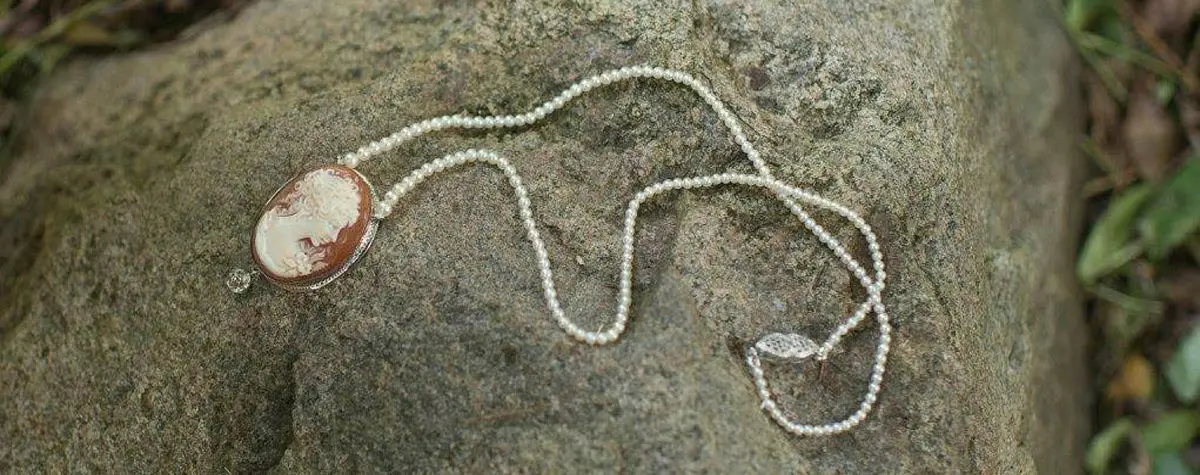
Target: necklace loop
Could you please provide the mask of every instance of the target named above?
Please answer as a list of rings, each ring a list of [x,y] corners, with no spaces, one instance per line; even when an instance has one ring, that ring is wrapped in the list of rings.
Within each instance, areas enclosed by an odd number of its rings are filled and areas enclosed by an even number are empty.
[[[606,330],[589,331],[580,327],[566,317],[559,302],[547,251],[536,225],[527,191],[519,174],[507,159],[489,150],[468,150],[450,154],[427,163],[404,178],[371,204],[371,223],[388,218],[399,200],[432,175],[452,167],[475,162],[494,166],[504,173],[516,196],[519,214],[537,258],[546,305],[557,324],[571,337],[591,345],[614,343],[626,330],[631,302],[636,223],[640,207],[645,201],[668,191],[729,185],[748,186],[769,190],[819,239],[854,276],[867,292],[867,298],[819,345],[804,335],[774,333],[763,336],[746,350],[746,360],[764,410],[786,431],[799,435],[827,435],[847,431],[862,422],[875,404],[883,379],[890,342],[890,323],[882,298],[886,277],[882,252],[873,230],[858,214],[843,206],[809,191],[791,186],[774,178],[770,169],[745,135],[739,122],[710,89],[686,73],[657,67],[635,66],[610,71],[577,82],[552,99],[523,114],[496,116],[468,116],[458,114],[423,120],[339,158],[339,165],[349,169],[425,134],[452,128],[499,128],[525,126],[541,120],[575,98],[595,88],[615,82],[639,78],[667,80],[687,86],[704,100],[723,122],[758,174],[720,173],[706,176],[672,179],[653,184],[638,192],[626,206],[620,278],[615,318]],[[875,314],[880,333],[868,386],[857,410],[841,420],[824,424],[805,424],[794,421],[779,407],[772,397],[761,361],[762,356],[788,361],[796,361],[812,357],[824,361],[847,333],[856,328],[871,313]],[[809,215],[801,203],[834,212],[850,222],[864,238],[871,260],[871,274],[848,252],[842,243]],[[231,274],[228,283],[236,293],[249,285],[250,275],[243,272]]]

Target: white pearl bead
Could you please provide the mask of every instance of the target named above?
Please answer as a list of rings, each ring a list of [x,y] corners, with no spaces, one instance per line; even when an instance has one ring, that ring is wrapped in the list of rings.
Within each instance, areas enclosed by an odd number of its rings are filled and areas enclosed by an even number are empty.
[[[643,188],[632,197],[626,210],[622,241],[621,278],[616,317],[607,330],[592,332],[582,329],[566,318],[559,303],[547,253],[533,217],[527,190],[516,170],[502,157],[490,151],[472,149],[446,156],[422,166],[393,187],[375,207],[375,215],[381,219],[390,215],[397,200],[431,174],[465,163],[484,162],[502,169],[517,198],[519,213],[536,256],[548,309],[561,328],[574,338],[592,344],[606,344],[617,340],[625,329],[631,297],[636,220],[640,203],[663,191],[709,187],[724,184],[736,184],[765,188],[773,192],[801,222],[867,289],[868,299],[847,319],[838,326],[818,351],[816,358],[822,359],[871,312],[875,313],[880,326],[880,335],[867,391],[859,410],[845,420],[823,425],[809,425],[793,422],[784,415],[772,399],[756,351],[752,348],[747,353],[747,361],[764,409],[787,431],[800,435],[825,435],[850,429],[864,419],[876,400],[882,381],[891,340],[887,314],[881,296],[887,275],[884,269],[883,255],[873,231],[862,217],[842,205],[778,181],[746,136],[739,121],[709,88],[686,73],[657,67],[629,66],[586,78],[526,114],[482,117],[455,115],[435,118],[410,125],[393,134],[341,157],[339,163],[351,167],[429,132],[453,127],[484,128],[524,126],[542,119],[583,93],[600,86],[632,78],[657,78],[681,84],[689,88],[708,104],[752,164],[757,174],[720,173],[708,176],[666,180]],[[799,202],[832,211],[844,218],[859,230],[867,244],[875,280],[838,240],[817,223],[800,207]]]

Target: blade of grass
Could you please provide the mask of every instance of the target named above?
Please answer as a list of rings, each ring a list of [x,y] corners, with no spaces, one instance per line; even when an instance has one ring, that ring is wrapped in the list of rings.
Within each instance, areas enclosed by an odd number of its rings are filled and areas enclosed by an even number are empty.
[[[1096,196],[1107,192],[1113,189],[1117,186],[1109,176],[1101,176],[1086,182],[1082,187],[1082,194],[1085,199],[1090,199]]]
[[[1090,198],[1113,189],[1123,189],[1135,180],[1135,176],[1132,170],[1122,168],[1116,165],[1109,155],[1104,152],[1098,144],[1090,137],[1085,137],[1081,144],[1081,148],[1088,157],[1103,171],[1105,175],[1089,181],[1083,186],[1082,191],[1084,198]]]
[[[1184,68],[1183,61],[1171,51],[1165,43],[1126,2],[1118,2],[1119,14],[1133,26],[1136,33],[1150,48],[1161,62],[1168,66],[1180,80],[1186,90],[1190,92],[1195,90],[1200,84],[1195,75]]]
[[[1084,32],[1079,34],[1079,44],[1083,47],[1107,55],[1136,64],[1161,76],[1183,80],[1183,75],[1180,71],[1169,64],[1151,55],[1137,49],[1104,37],[1090,33]]]
[[[1161,302],[1137,297],[1129,295],[1109,286],[1101,284],[1096,284],[1089,289],[1099,298],[1117,305],[1130,312],[1152,314],[1161,314],[1164,310],[1164,306]]]
[[[1101,59],[1099,54],[1091,50],[1080,47],[1077,42],[1077,50],[1081,56],[1096,73],[1117,102],[1123,104],[1127,101],[1128,95],[1127,89],[1108,65]]]
[[[76,23],[112,6],[116,2],[112,0],[97,0],[82,6],[62,17],[55,20],[33,36],[16,44],[2,56],[0,56],[0,76],[7,74],[17,63],[41,45],[61,35],[70,27]]]
[[[1111,178],[1112,178],[1126,171],[1115,164],[1113,160],[1109,157],[1093,139],[1089,137],[1085,137],[1081,146],[1086,155]]]

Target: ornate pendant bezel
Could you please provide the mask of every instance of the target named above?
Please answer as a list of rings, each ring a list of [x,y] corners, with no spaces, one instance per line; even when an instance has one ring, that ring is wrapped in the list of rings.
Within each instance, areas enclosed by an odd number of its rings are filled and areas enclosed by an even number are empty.
[[[376,200],[375,190],[372,183],[356,169],[344,166],[338,166],[354,173],[362,182],[366,184],[369,201],[366,212],[367,216],[366,228],[350,256],[329,275],[315,282],[296,283],[283,281],[272,277],[271,273],[266,271],[254,255],[255,251],[253,230],[251,236],[250,243],[251,259],[255,264],[256,273],[275,286],[285,290],[296,292],[320,289],[336,280],[344,274],[362,258],[372,245],[379,226],[380,220],[374,216],[374,211]],[[307,174],[320,169],[330,167],[335,165],[320,165],[295,174],[276,189],[264,203],[259,214],[259,219],[269,211],[271,205],[276,199],[288,186]],[[258,219],[255,223],[257,228]]]

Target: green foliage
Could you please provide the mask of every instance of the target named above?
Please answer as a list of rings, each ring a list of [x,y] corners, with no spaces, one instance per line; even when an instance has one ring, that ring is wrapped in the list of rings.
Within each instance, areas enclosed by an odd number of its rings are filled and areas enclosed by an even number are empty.
[[[1188,468],[1181,454],[1177,452],[1169,452],[1156,455],[1153,460],[1153,475],[1195,475],[1194,471]]]
[[[1068,0],[1066,6],[1065,19],[1068,27],[1071,31],[1078,32],[1093,30],[1096,25],[1108,26],[1116,15],[1116,11],[1111,0]]]
[[[1189,404],[1194,403],[1200,395],[1200,325],[1193,328],[1189,335],[1182,341],[1171,360],[1167,363],[1165,373],[1166,377],[1177,397],[1182,401]]]
[[[1133,422],[1127,419],[1119,419],[1095,436],[1091,441],[1088,448],[1085,461],[1088,471],[1093,474],[1105,474],[1111,461],[1117,454],[1123,444],[1135,428]]]
[[[1192,237],[1200,226],[1200,159],[1192,159],[1160,188],[1146,183],[1135,185],[1114,196],[1106,210],[1094,224],[1082,248],[1077,264],[1077,273],[1079,280],[1090,287],[1101,278],[1121,268],[1145,252],[1151,259],[1160,260]]]
[[[1148,255],[1154,259],[1162,259],[1175,248],[1186,241],[1200,226],[1200,158],[1192,158],[1160,190],[1154,200],[1148,206],[1142,218],[1138,224],[1138,228],[1145,243]]]
[[[1088,197],[1110,189],[1115,191],[1096,204],[1104,210],[1092,224],[1078,256],[1076,274],[1095,300],[1091,321],[1102,330],[1103,340],[1095,345],[1099,361],[1129,361],[1130,355],[1149,355],[1139,373],[1119,370],[1108,383],[1102,413],[1116,419],[1097,432],[1088,448],[1085,463],[1089,473],[1104,474],[1126,464],[1132,472],[1160,475],[1199,474],[1194,460],[1185,457],[1200,433],[1200,328],[1192,317],[1199,288],[1186,277],[1200,272],[1200,156],[1179,163],[1179,158],[1200,134],[1200,122],[1193,117],[1200,106],[1200,36],[1195,33],[1200,13],[1200,4],[1167,0],[1064,0],[1063,23],[1082,60],[1090,67],[1085,81],[1092,121],[1086,146],[1106,174],[1088,184]],[[1176,345],[1173,335],[1178,327],[1188,334]],[[1151,383],[1155,391],[1143,390]]]
[[[1200,412],[1192,410],[1178,410],[1161,417],[1143,428],[1141,432],[1141,441],[1144,448],[1152,454],[1171,453],[1179,451],[1187,446],[1200,429]]]
[[[0,77],[6,75],[21,61],[33,55],[38,62],[39,68],[43,70],[49,70],[69,49],[69,44],[60,41],[51,51],[38,52],[47,45],[52,45],[54,40],[59,39],[73,27],[84,21],[90,16],[112,6],[115,0],[96,0],[80,7],[47,25],[31,37],[20,41],[8,48],[0,58]]]
[[[1077,264],[1077,275],[1082,282],[1090,286],[1100,278],[1123,266],[1142,253],[1142,243],[1134,240],[1134,223],[1142,207],[1152,195],[1153,188],[1148,185],[1139,185],[1130,188],[1113,198],[1108,208],[1093,226],[1080,254]]]

